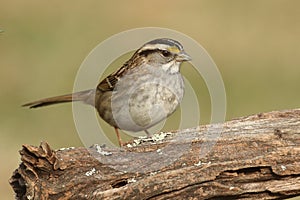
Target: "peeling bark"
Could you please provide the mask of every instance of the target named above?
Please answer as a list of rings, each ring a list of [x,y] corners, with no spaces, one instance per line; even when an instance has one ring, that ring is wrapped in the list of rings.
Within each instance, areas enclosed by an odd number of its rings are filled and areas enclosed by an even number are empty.
[[[16,193],[16,199],[134,199],[260,199],[282,199],[300,195],[300,109],[278,111],[250,116],[237,119],[220,124],[205,125],[172,133],[160,133],[151,138],[138,139],[131,142],[122,148],[111,148],[95,145],[87,149],[82,147],[76,148],[67,148],[55,151],[45,142],[38,147],[25,144],[20,152],[22,162],[11,178],[10,183]]]

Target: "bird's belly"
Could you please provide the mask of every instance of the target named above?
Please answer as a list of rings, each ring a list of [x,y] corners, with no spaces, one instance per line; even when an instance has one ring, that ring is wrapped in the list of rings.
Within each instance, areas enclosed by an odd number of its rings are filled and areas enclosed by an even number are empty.
[[[149,82],[136,86],[132,87],[126,89],[126,92],[119,94],[119,91],[113,92],[112,99],[111,97],[112,114],[115,122],[120,129],[131,131],[140,131],[145,130],[153,126],[166,118],[175,111],[182,99],[184,91],[184,89],[177,83],[171,87],[164,84],[158,84],[155,82]]]

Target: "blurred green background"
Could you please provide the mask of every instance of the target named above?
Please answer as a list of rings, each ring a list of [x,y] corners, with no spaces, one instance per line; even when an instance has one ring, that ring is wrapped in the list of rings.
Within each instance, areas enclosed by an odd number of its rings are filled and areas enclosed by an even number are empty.
[[[71,92],[77,71],[81,63],[89,52],[98,44],[112,35],[132,28],[154,26],[174,29],[188,35],[204,46],[216,63],[222,75],[225,84],[227,95],[227,119],[261,112],[294,108],[299,108],[300,65],[300,1],[296,0],[227,0],[161,1],[157,0],[149,1],[106,1],[89,1],[76,2],[68,0],[62,1],[54,0],[50,2],[33,0],[21,1],[13,1],[3,0],[0,7],[0,30],[4,30],[0,35],[0,67],[1,76],[0,83],[1,97],[0,132],[1,136],[0,149],[1,168],[0,175],[0,191],[1,199],[13,199],[13,192],[8,183],[10,177],[14,169],[18,167],[20,157],[18,151],[23,143],[38,145],[42,140],[46,141],[54,148],[82,145],[77,133],[73,122],[71,105],[58,106],[32,111],[20,107],[21,104],[44,97]],[[208,100],[201,100],[201,110],[204,114],[203,123],[207,122],[209,111],[209,96],[200,92],[199,95]],[[202,81],[200,76],[195,76],[192,69],[183,71],[184,75],[191,78],[193,82]]]

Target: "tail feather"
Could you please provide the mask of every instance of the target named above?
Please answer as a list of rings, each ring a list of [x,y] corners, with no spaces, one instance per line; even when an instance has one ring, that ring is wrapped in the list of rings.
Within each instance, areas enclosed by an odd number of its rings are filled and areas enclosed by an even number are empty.
[[[70,102],[78,101],[82,101],[88,104],[94,105],[94,102],[95,90],[87,90],[78,92],[75,93],[58,96],[47,98],[31,102],[21,105],[24,107],[34,108],[46,106],[56,104]]]

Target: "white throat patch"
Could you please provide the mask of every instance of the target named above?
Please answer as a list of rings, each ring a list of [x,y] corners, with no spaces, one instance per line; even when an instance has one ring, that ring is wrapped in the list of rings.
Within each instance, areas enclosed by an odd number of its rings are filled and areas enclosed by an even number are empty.
[[[175,60],[173,61],[172,61],[163,65],[162,64],[162,69],[167,72],[172,74],[177,73],[179,72],[179,68],[181,63],[180,62],[176,62]]]

